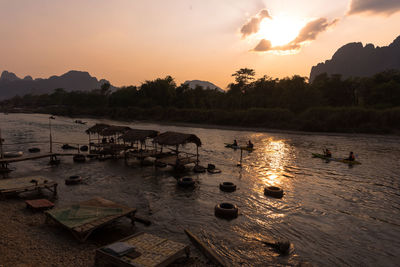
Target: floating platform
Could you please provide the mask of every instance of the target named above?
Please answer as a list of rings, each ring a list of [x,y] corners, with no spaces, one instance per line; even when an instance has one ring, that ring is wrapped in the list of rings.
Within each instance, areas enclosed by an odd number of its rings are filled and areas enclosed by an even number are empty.
[[[28,208],[35,210],[43,210],[50,209],[54,207],[54,203],[46,199],[36,199],[34,200],[26,200],[25,203],[26,203]]]
[[[0,180],[0,198],[4,198],[8,195],[14,195],[25,192],[38,190],[40,193],[42,189],[46,189],[53,193],[54,198],[57,194],[57,183],[49,179],[37,176],[30,176],[32,177],[12,178],[4,179]]]
[[[131,219],[131,223],[134,224],[134,215],[137,209],[124,206],[120,204],[98,197],[61,208],[56,208],[45,212],[46,218],[46,222],[53,221],[70,231],[80,242],[84,242],[94,230],[109,224],[125,216]]]
[[[146,233],[138,233],[118,241],[118,244],[123,244],[127,246],[132,246],[135,248],[132,252],[119,256],[108,251],[108,248],[114,244],[109,245],[96,250],[95,262],[95,266],[103,267],[108,266],[137,266],[156,267],[167,266],[182,256],[186,255],[188,257],[190,253],[189,246],[187,245]]]

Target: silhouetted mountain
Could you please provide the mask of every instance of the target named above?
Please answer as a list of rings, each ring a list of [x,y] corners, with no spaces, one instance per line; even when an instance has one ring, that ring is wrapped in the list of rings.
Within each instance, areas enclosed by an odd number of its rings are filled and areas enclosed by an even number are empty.
[[[222,92],[226,92],[219,87],[210,82],[206,81],[194,80],[188,81],[190,80],[186,81],[185,80],[184,84],[189,86],[189,88],[194,89],[198,86],[205,88],[203,89],[207,89],[207,88],[212,90],[216,90]]]
[[[55,89],[62,88],[66,91],[89,91],[100,88],[102,84],[109,82],[103,79],[99,81],[94,77],[90,76],[89,72],[75,71],[70,71],[60,76],[52,76],[47,79],[38,78],[33,80],[31,76],[27,76],[22,80],[13,73],[4,70],[0,77],[0,99],[4,99],[12,97],[16,95],[22,96],[26,94],[39,94],[50,93]],[[114,90],[114,87],[110,88]]]
[[[328,75],[337,74],[341,74],[343,78],[354,77],[362,77],[371,76],[379,72],[391,69],[400,69],[400,35],[388,46],[375,48],[373,44],[367,44],[364,48],[361,42],[347,44],[338,49],[331,59],[312,67],[310,75],[310,81],[313,81],[316,76],[323,73],[327,73]]]

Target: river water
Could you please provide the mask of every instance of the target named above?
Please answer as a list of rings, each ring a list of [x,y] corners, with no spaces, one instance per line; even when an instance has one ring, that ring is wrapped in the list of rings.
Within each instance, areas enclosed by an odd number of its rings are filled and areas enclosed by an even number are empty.
[[[131,206],[137,207],[138,213],[147,217],[153,222],[152,226],[145,228],[137,224],[140,229],[179,241],[189,243],[182,229],[189,229],[214,249],[233,266],[295,265],[302,261],[308,261],[317,266],[398,266],[400,247],[400,138],[395,136],[336,134],[285,133],[195,128],[143,123],[129,123],[106,120],[86,119],[87,125],[75,124],[71,118],[59,117],[51,121],[53,141],[64,143],[88,144],[88,137],[84,131],[97,122],[129,126],[133,128],[183,132],[196,134],[202,141],[199,158],[203,166],[213,162],[223,172],[219,174],[189,174],[199,183],[194,191],[179,189],[171,172],[153,167],[126,166],[123,160],[89,161],[84,164],[74,164],[71,157],[63,157],[60,166],[47,166],[48,158],[11,164],[14,170],[9,177],[40,175],[59,182],[59,198],[56,204],[61,205],[99,196]],[[29,147],[36,146],[47,152],[49,148],[49,116],[37,114],[0,114],[0,124],[6,151],[23,151],[27,155]],[[328,162],[311,156],[312,152],[320,152],[323,147],[329,147],[335,157],[346,157],[351,150],[362,165],[351,166],[338,162]],[[214,217],[214,205],[228,201],[239,206],[239,217],[231,222]],[[272,239],[289,239],[294,246],[289,256],[280,256],[258,240]],[[236,167],[240,157],[240,152],[224,147],[224,143],[231,142],[235,139],[242,144],[251,139],[256,150],[251,153],[243,152],[243,168]],[[263,190],[268,185],[283,187],[285,196],[281,199],[266,197]],[[87,183],[77,186],[65,186],[63,180],[71,175],[81,175]],[[239,189],[233,193],[220,192],[218,184],[225,181],[235,182]],[[193,151],[195,145],[187,144],[185,149]],[[53,149],[61,152],[58,142]],[[39,142],[35,145],[25,143]]]

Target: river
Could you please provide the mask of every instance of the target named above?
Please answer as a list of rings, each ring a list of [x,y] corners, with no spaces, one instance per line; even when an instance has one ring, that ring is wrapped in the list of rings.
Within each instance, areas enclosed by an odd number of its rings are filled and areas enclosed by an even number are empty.
[[[81,118],[87,125],[73,123],[74,119],[58,116],[52,122],[52,139],[60,143],[54,144],[54,150],[61,152],[61,143],[89,143],[84,130],[98,122],[128,126],[132,128],[182,132],[196,134],[203,142],[199,150],[201,165],[214,164],[223,172],[219,174],[189,174],[199,183],[194,191],[179,189],[171,172],[153,167],[126,166],[123,160],[88,161],[84,164],[73,163],[72,157],[63,157],[60,166],[47,166],[48,159],[44,159],[14,163],[10,177],[40,175],[59,182],[59,198],[56,205],[68,204],[95,196],[99,196],[131,206],[137,207],[138,213],[147,216],[153,223],[151,227],[137,226],[142,230],[164,236],[181,242],[190,243],[182,229],[190,229],[214,249],[232,265],[253,266],[278,265],[294,265],[301,261],[308,261],[317,266],[398,266],[400,247],[400,159],[400,137],[394,136],[348,134],[284,133],[185,127],[136,122],[132,123]],[[28,148],[34,146],[49,152],[49,116],[40,114],[0,114],[0,125],[5,144],[4,151],[22,151],[28,155]],[[320,153],[323,147],[329,147],[334,156],[345,157],[353,150],[361,165],[350,166],[339,162],[326,162],[322,159],[310,157],[312,152]],[[228,201],[239,206],[239,217],[231,222],[214,217],[214,205]],[[288,256],[281,256],[258,241],[271,238],[290,240],[294,248]],[[243,153],[243,168],[236,167],[240,157],[240,151],[223,147],[225,143],[232,142],[236,138],[241,145],[250,140],[254,143],[255,151]],[[284,196],[281,200],[264,196],[264,187],[268,185],[280,186],[284,191]],[[66,186],[63,180],[71,175],[81,175],[87,183],[77,186]],[[234,182],[239,189],[231,193],[220,192],[218,184],[225,181]],[[185,149],[194,150],[194,145],[188,144]],[[36,145],[28,144],[36,141]]]

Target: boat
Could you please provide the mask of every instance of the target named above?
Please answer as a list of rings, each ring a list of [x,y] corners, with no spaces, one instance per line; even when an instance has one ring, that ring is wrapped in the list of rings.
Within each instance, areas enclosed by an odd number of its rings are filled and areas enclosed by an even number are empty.
[[[347,160],[349,159],[342,158],[338,158],[328,157],[322,154],[314,153],[312,153],[312,156],[318,158],[324,159],[330,161],[341,162],[347,164],[354,165],[361,164],[361,162],[355,160],[353,161]]]
[[[4,158],[13,158],[20,157],[24,154],[23,153],[22,151],[17,151],[19,152],[4,152],[3,154]]]
[[[76,147],[72,146],[68,144],[64,144],[61,148],[65,150],[70,149],[79,149]]]
[[[228,148],[236,149],[240,149],[240,146],[234,145],[229,143],[225,143],[225,147]]]
[[[80,120],[76,120],[73,122],[80,124],[85,124],[88,122],[84,122]]]
[[[248,151],[252,151],[256,149],[255,148],[251,148],[246,146],[238,146],[228,143],[224,143],[226,148],[239,149]]]

